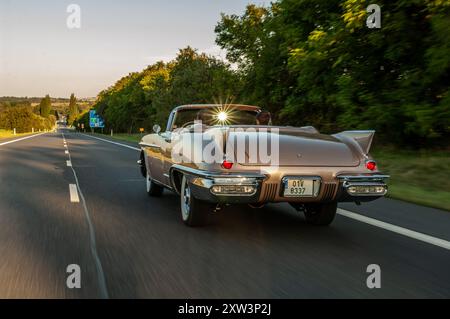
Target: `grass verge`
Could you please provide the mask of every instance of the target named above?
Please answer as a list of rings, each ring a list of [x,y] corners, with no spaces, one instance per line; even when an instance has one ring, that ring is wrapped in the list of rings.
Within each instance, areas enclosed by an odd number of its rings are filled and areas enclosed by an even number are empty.
[[[119,134],[113,133],[115,134],[111,137],[118,140],[120,140],[130,142],[139,143],[142,138],[145,135],[143,134],[131,134],[117,133]],[[110,136],[110,137],[112,136],[108,135],[106,136]]]
[[[33,134],[35,134],[30,132],[28,133],[16,133],[18,134],[14,135],[13,131],[6,130],[0,129],[0,140],[3,139],[17,137],[19,137]]]
[[[394,198],[423,205],[442,209],[450,211],[450,151],[433,151],[429,150],[407,151],[391,148],[387,149],[380,148],[373,150],[372,154],[377,161],[381,171],[390,175],[388,196]]]

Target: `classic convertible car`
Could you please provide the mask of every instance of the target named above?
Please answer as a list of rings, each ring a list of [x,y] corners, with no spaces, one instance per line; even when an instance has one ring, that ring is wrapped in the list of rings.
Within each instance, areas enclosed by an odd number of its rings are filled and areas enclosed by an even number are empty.
[[[390,177],[379,172],[376,163],[368,153],[375,131],[347,131],[331,135],[320,134],[314,127],[272,126],[269,113],[256,106],[240,105],[185,105],[177,107],[170,113],[166,130],[162,132],[159,126],[154,127],[155,133],[144,136],[140,142],[141,152],[139,163],[141,172],[146,179],[146,191],[151,196],[160,196],[165,188],[180,194],[181,218],[188,226],[195,226],[207,223],[211,214],[220,210],[223,205],[236,204],[247,204],[253,207],[261,207],[267,203],[286,202],[305,214],[306,221],[315,225],[329,225],[336,215],[338,202],[357,202],[370,201],[384,196],[387,191],[386,180]]]

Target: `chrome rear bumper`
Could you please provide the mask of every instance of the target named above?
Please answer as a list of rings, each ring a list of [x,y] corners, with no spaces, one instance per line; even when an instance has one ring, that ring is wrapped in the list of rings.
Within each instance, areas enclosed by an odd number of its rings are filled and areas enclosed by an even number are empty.
[[[320,191],[315,197],[307,198],[297,198],[283,197],[279,194],[283,187],[281,181],[278,183],[268,181],[268,176],[255,173],[238,173],[208,172],[183,166],[174,165],[174,169],[184,174],[190,184],[193,196],[201,200],[214,203],[245,204],[252,204],[270,202],[317,202],[328,201],[351,202],[369,201],[374,200],[383,196],[387,193],[387,187],[386,180],[390,177],[387,175],[375,174],[343,175],[337,176],[335,182],[321,182]],[[268,191],[272,196],[265,196]],[[334,186],[330,190],[330,184]],[[171,184],[174,185],[173,179]],[[171,176],[174,176],[171,171]]]
[[[173,169],[182,172],[186,177],[190,184],[192,193],[195,198],[209,202],[217,203],[246,204],[257,203],[258,201],[264,179],[266,179],[265,175],[250,173],[234,173],[212,172],[208,172],[181,166],[174,165]]]
[[[388,188],[386,181],[390,176],[388,175],[375,174],[373,175],[344,175],[338,176],[338,178],[342,184],[342,187],[345,191],[347,196],[356,197],[373,197],[377,198],[386,195]]]

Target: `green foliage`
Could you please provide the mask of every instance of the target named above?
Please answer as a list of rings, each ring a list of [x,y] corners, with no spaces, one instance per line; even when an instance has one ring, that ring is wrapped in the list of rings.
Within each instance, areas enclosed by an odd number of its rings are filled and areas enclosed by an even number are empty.
[[[72,125],[79,115],[79,109],[78,107],[76,98],[74,94],[72,93],[70,97],[69,103],[68,118],[68,124],[71,125]]]
[[[82,124],[84,124],[84,127],[86,130],[89,129],[89,110],[87,110],[79,114],[78,118],[74,120],[72,124],[76,129],[80,131],[81,129]]]
[[[366,27],[366,8],[369,2],[362,0],[282,0],[267,8],[259,8],[251,4],[242,16],[224,15],[216,28],[218,44],[228,51],[228,60],[239,64],[245,88],[241,95],[244,100],[276,111],[278,123],[297,125],[311,124],[328,133],[338,130],[372,128],[378,130],[384,139],[397,144],[406,143],[421,146],[439,142],[447,144],[450,131],[449,77],[450,71],[450,1],[424,0],[420,1],[384,0],[377,1],[382,11],[382,29],[370,29]]]
[[[33,112],[31,107],[26,105],[24,106],[19,105],[15,107],[7,107],[0,112],[0,128],[2,129],[11,130],[16,129],[16,133],[24,133],[31,132],[32,129],[37,130],[50,130],[54,125],[56,119],[54,115],[48,115],[48,117],[44,118],[34,113]]]
[[[48,117],[50,114],[52,106],[51,104],[51,100],[49,95],[46,95],[41,101],[39,107],[39,112],[41,117]]]
[[[131,73],[118,81],[115,85],[100,93],[94,106],[98,113],[104,118],[107,129],[112,128],[116,132],[126,132],[130,133],[137,132],[142,127],[149,131],[156,122],[163,126],[171,109],[177,105],[195,103],[228,102],[234,99],[233,93],[237,91],[239,80],[227,64],[212,57],[199,53],[188,47],[181,50],[175,60],[168,63],[159,62],[149,66],[141,72]],[[85,120],[80,119],[77,123]]]
[[[155,122],[163,126],[169,112],[174,106],[192,103],[217,103],[236,102],[258,105],[272,112],[276,125],[313,125],[326,134],[351,129],[376,129],[379,140],[398,145],[413,145],[417,147],[426,147],[434,145],[448,145],[450,134],[450,0],[379,0],[382,21],[380,29],[369,29],[366,25],[368,0],[280,0],[267,7],[248,5],[243,15],[223,15],[216,27],[216,43],[226,50],[228,59],[234,67],[204,54],[200,54],[188,47],[180,51],[176,59],[168,63],[161,62],[151,65],[141,72],[132,73],[118,81],[115,85],[100,93],[94,106],[104,118],[107,126],[117,132],[135,133],[141,126],[149,131]]]
[[[388,196],[395,198],[420,204],[448,210],[450,211],[450,179],[445,178],[442,180],[443,172],[450,172],[450,151],[424,150],[426,149],[405,151],[390,147],[378,147],[372,151],[382,171],[390,175]],[[435,180],[441,180],[436,184]]]

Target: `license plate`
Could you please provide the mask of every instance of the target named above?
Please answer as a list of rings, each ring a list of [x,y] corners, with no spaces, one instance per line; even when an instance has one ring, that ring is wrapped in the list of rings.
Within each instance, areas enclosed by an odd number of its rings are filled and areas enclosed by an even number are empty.
[[[316,185],[318,181],[313,179],[292,178],[288,178],[284,180],[284,197],[311,197],[317,195],[317,185]]]

